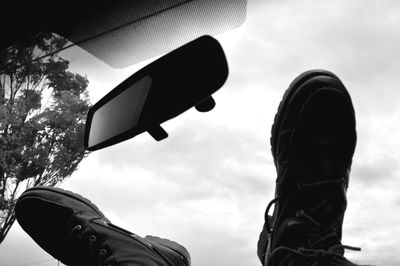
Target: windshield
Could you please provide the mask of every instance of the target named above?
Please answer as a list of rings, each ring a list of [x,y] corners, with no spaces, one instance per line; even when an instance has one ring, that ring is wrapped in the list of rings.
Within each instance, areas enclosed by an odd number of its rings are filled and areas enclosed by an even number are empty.
[[[319,68],[330,70],[339,76],[351,94],[356,111],[358,140],[352,168],[342,243],[361,247],[363,252],[347,252],[346,257],[359,263],[386,265],[400,265],[400,256],[395,250],[399,245],[400,225],[400,199],[398,191],[400,184],[399,154],[400,140],[400,107],[398,103],[400,62],[398,30],[400,26],[400,2],[388,0],[380,1],[319,1],[315,0],[275,1],[248,0],[246,19],[240,27],[213,36],[221,43],[228,61],[230,75],[223,87],[215,93],[216,107],[210,113],[200,114],[193,108],[162,125],[171,136],[158,143],[148,134],[141,134],[132,139],[107,148],[86,154],[75,171],[57,186],[81,194],[95,202],[114,223],[139,235],[161,235],[181,242],[190,252],[193,266],[248,265],[260,265],[255,251],[259,234],[262,227],[266,205],[274,196],[276,172],[270,150],[269,139],[274,116],[284,91],[295,77],[306,70]],[[87,78],[87,101],[93,104],[133,73],[155,60],[158,56],[121,69],[114,68],[77,46],[72,46],[58,55],[69,62],[68,70]],[[0,265],[56,265],[57,261],[41,249],[15,223],[4,242],[0,246]],[[2,182],[0,190],[6,189]]]

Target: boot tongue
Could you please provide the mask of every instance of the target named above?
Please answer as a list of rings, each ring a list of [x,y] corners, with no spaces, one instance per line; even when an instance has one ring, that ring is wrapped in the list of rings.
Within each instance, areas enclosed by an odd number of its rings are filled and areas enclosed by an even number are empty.
[[[324,138],[320,138],[312,141],[309,148],[309,156],[304,157],[306,169],[309,174],[310,182],[340,179],[344,176],[346,169],[345,161],[348,159],[344,156],[343,150],[341,146],[344,146],[340,142],[333,139]]]
[[[311,180],[309,181],[314,181],[319,182],[317,181],[332,180],[337,180],[342,178],[344,174],[345,168],[342,163],[336,160],[331,160],[333,159],[325,157],[321,157],[317,159],[316,160],[316,164],[315,162],[314,167],[310,168],[310,175]]]
[[[304,158],[302,164],[305,169],[304,183],[319,183],[319,185],[313,187],[313,191],[319,193],[312,193],[305,197],[306,205],[310,206],[310,210],[317,206],[322,202],[327,202],[322,206],[321,206],[312,214],[315,219],[322,224],[328,225],[331,224],[342,211],[345,204],[345,196],[343,188],[339,180],[345,177],[347,169],[345,154],[343,151],[343,144],[332,138],[319,138],[309,142],[309,150],[310,155]],[[320,184],[325,182],[326,180],[326,184]],[[337,179],[338,183],[335,182]]]

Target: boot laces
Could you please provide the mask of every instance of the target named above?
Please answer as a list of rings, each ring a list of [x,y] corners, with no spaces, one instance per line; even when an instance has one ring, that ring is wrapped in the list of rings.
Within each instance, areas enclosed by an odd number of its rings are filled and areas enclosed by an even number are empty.
[[[356,251],[361,251],[361,248],[340,244],[338,228],[334,226],[331,232],[324,234],[326,235],[321,234],[323,227],[318,221],[312,217],[313,213],[322,208],[328,203],[328,199],[324,199],[323,201],[314,207],[307,213],[301,209],[296,212],[295,216],[302,219],[312,226],[316,230],[308,230],[307,236],[311,239],[315,239],[317,240],[307,242],[309,248],[301,247],[296,249],[284,246],[277,247],[271,253],[270,258],[281,252],[289,252],[295,255],[310,259],[310,265],[314,266],[319,264],[320,260],[329,257],[333,257],[345,259],[347,264],[341,264],[341,259],[338,260],[337,265],[349,265],[348,262],[343,255],[345,249]],[[297,188],[301,190],[304,189],[313,188],[328,185],[342,185],[347,183],[346,178],[341,178],[341,179],[312,182],[297,182]],[[268,216],[269,211],[272,206],[281,199],[277,197],[268,204],[265,215]],[[326,249],[316,247],[326,244],[329,244],[329,240],[335,240],[338,244],[332,245]],[[271,236],[273,230],[269,223],[269,219],[265,219],[268,234]],[[290,259],[290,256],[286,256],[281,262],[283,263]]]
[[[101,240],[88,228],[80,224],[76,224],[71,230],[68,237],[69,241],[73,243],[78,243],[78,245],[82,245],[88,248],[88,253],[99,262],[99,265],[103,265],[100,261],[104,261],[108,252]],[[106,264],[106,266],[111,266],[110,264]]]

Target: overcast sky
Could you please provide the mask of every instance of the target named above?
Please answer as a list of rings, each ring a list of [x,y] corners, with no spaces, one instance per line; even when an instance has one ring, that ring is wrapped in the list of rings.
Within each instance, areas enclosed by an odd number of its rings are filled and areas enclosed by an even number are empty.
[[[230,71],[226,84],[214,95],[217,105],[213,111],[204,114],[191,110],[163,125],[170,137],[158,143],[146,134],[109,148],[91,153],[81,164],[76,172],[59,186],[87,196],[116,224],[143,236],[149,234],[169,238],[183,244],[191,253],[193,266],[232,266],[259,265],[256,253],[256,245],[266,205],[273,197],[276,176],[269,145],[270,129],[275,112],[283,94],[291,81],[304,70],[322,68],[335,72],[342,80],[352,96],[357,116],[358,144],[354,160],[348,195],[348,207],[345,218],[343,244],[362,247],[362,252],[347,252],[347,257],[357,262],[390,266],[400,265],[400,194],[400,151],[400,89],[400,2],[395,0],[292,0],[249,0],[246,22],[239,29],[217,36],[227,55]],[[85,52],[75,50],[69,54],[72,70],[88,76],[90,94],[93,103],[144,64],[120,70],[113,69]],[[0,265],[56,265],[56,261],[35,245],[16,223],[0,248]]]

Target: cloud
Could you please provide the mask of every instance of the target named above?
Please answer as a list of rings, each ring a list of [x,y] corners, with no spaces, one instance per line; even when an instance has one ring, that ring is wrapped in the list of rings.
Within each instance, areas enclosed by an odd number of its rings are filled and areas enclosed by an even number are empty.
[[[398,176],[399,172],[399,168],[397,164],[397,160],[390,157],[379,157],[377,158],[368,163],[359,163],[355,162],[353,165],[352,177],[350,178],[355,182],[363,184],[365,186],[385,186],[389,182],[399,182]]]
[[[339,74],[356,100],[358,108],[364,112],[383,112],[397,107],[397,101],[393,101],[394,96],[397,100],[400,95],[397,85],[399,81],[398,69],[400,64],[400,54],[398,50],[400,43],[400,37],[395,30],[400,22],[398,15],[399,4],[392,1],[377,2],[373,1],[315,1],[270,1],[266,4],[249,2],[249,15],[245,25],[235,33],[235,37],[226,36],[227,41],[236,40],[235,44],[230,46],[226,50],[231,69],[235,74],[232,79],[240,90],[253,81],[270,84],[273,89],[283,91],[294,77],[306,70],[316,68],[324,68]]]
[[[134,167],[149,171],[160,179],[178,183],[182,185],[191,185],[195,182],[198,186],[204,185],[229,188],[234,185],[238,190],[248,187],[259,189],[268,183],[267,176],[272,165],[272,161],[265,158],[268,151],[266,141],[255,138],[250,130],[236,130],[221,126],[216,126],[192,120],[189,125],[183,125],[175,130],[170,130],[170,137],[163,141],[157,142],[144,135],[141,141],[132,140],[109,148],[92,155],[97,157],[101,165],[111,165],[118,168]]]

